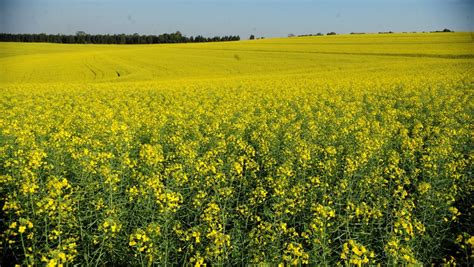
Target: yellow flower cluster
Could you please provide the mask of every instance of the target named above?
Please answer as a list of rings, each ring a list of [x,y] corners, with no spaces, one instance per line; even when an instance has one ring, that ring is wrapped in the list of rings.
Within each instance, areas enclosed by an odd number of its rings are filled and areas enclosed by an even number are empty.
[[[366,249],[366,247],[362,245],[351,239],[349,241],[343,244],[343,250],[340,256],[342,260],[346,263],[357,266],[373,264],[373,260],[375,257],[375,253]]]
[[[109,233],[112,237],[116,235],[121,229],[122,225],[115,220],[111,218],[107,218],[99,227],[99,229],[105,233]]]
[[[412,249],[407,245],[403,245],[402,241],[396,238],[391,238],[387,243],[384,249],[393,260],[394,263],[397,264],[411,265],[415,265],[419,264],[418,260],[416,258]]]
[[[297,244],[289,243],[286,247],[285,252],[284,250],[283,260],[288,263],[292,265],[307,264],[309,263],[309,254],[305,252],[301,244]]]
[[[142,254],[146,255],[147,263],[149,264],[153,263],[153,260],[161,260],[156,258],[160,256],[157,246],[156,247],[155,243],[160,234],[160,226],[155,223],[151,223],[144,229],[139,228],[135,230],[133,234],[130,235],[128,244],[136,250],[135,257],[141,256]]]

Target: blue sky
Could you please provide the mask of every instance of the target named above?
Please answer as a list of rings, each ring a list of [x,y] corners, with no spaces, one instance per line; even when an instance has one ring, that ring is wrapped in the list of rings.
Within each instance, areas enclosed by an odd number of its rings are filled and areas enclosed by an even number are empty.
[[[179,31],[188,36],[201,34],[206,36],[225,35],[239,35],[245,39],[251,34],[258,36],[272,37],[285,36],[290,33],[301,34],[335,31],[339,33],[391,31],[428,31],[448,28],[458,31],[474,31],[474,0],[275,0],[153,0],[0,0],[0,32],[25,33],[54,33],[72,34],[80,30],[93,34],[106,33],[127,33],[156,34]]]

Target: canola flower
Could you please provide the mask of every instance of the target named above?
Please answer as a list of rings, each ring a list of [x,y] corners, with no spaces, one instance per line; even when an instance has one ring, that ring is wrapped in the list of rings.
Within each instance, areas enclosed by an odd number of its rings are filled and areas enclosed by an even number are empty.
[[[467,42],[469,33],[317,37],[264,40],[249,42],[130,47],[35,44],[15,44],[25,51],[21,55],[8,44],[2,44],[0,79],[0,188],[2,215],[0,238],[6,262],[27,266],[118,265],[146,266],[187,265],[198,266],[264,264],[287,266],[304,265],[336,266],[465,264],[473,261],[474,238],[468,227],[472,209],[472,140],[473,108],[472,43]],[[239,53],[241,60],[235,61],[234,53]],[[450,244],[452,251],[448,253],[445,244]],[[115,70],[123,74],[117,79]]]

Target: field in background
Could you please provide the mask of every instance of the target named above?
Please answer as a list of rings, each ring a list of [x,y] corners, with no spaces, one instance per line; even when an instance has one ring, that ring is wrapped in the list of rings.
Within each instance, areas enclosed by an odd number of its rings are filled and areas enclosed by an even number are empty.
[[[150,81],[221,78],[248,76],[259,78],[263,76],[289,74],[313,74],[354,71],[362,72],[387,70],[393,73],[400,71],[400,75],[410,74],[420,69],[445,72],[444,68],[447,64],[465,72],[470,70],[473,57],[472,35],[468,33],[432,34],[347,35],[319,37],[306,37],[215,43],[156,45],[68,45],[25,43],[0,43],[0,63],[2,67],[0,82],[8,83],[67,82],[97,82]]]
[[[474,244],[472,217],[472,137],[474,47],[471,33],[438,33],[430,34],[347,35],[274,39],[220,43],[145,45],[72,45],[17,43],[0,43],[0,179],[3,215],[0,224],[4,261],[28,264],[86,264],[177,265],[272,263],[328,265],[343,264],[423,264],[449,262],[470,263]]]

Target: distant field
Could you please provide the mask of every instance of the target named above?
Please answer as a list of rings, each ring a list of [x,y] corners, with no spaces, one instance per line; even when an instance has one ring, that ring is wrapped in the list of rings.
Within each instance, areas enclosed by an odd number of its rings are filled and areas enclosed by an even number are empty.
[[[0,223],[3,262],[30,265],[186,265],[309,264],[317,266],[352,265],[423,265],[446,263],[471,264],[474,244],[472,216],[474,182],[472,178],[474,93],[474,46],[472,33],[434,33],[430,34],[374,34],[287,38],[232,42],[152,45],[77,45],[30,43],[0,43],[0,192],[3,214]]]
[[[249,75],[255,76],[272,74],[323,73],[343,70],[348,71],[379,70],[388,67],[393,72],[419,68],[439,70],[444,69],[447,63],[451,63],[467,71],[471,67],[474,56],[472,34],[466,33],[431,34],[348,35],[319,37],[306,37],[220,43],[162,45],[137,45],[131,46],[109,45],[75,45],[20,43],[0,43],[0,63],[2,67],[0,74],[0,82],[83,82],[87,81],[100,82],[166,80],[197,78],[235,77]]]

